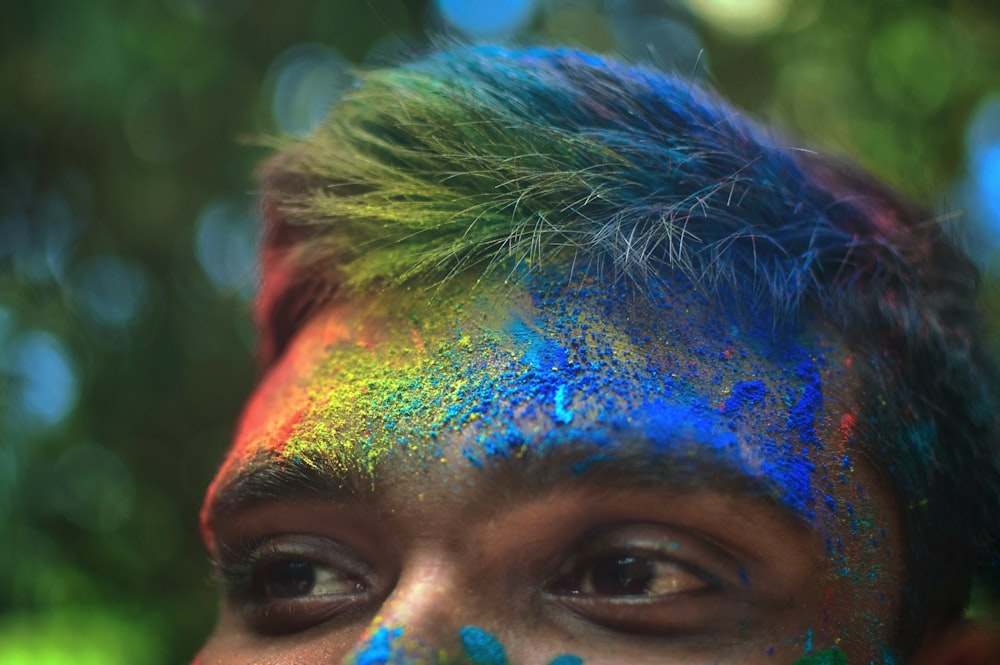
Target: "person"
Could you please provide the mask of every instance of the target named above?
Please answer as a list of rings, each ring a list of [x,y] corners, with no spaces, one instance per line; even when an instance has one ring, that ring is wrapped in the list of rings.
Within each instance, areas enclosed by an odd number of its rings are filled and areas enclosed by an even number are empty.
[[[448,48],[399,67],[368,72],[311,137],[286,145],[263,169],[262,285],[255,305],[263,373],[204,505],[201,526],[223,587],[222,614],[197,663],[443,663],[572,665],[621,663],[980,664],[998,661],[1000,640],[984,621],[964,614],[974,583],[988,592],[999,556],[1000,450],[995,441],[1000,385],[976,309],[978,272],[934,217],[847,162],[819,155],[749,121],[689,80],[570,49]]]

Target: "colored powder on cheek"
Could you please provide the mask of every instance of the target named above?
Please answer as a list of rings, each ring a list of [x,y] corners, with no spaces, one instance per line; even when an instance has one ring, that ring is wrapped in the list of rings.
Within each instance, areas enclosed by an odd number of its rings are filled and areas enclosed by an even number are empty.
[[[563,654],[550,661],[549,665],[583,665],[583,659],[573,655]]]
[[[462,645],[467,657],[476,665],[508,665],[508,661],[503,647],[497,639],[487,632],[473,626],[466,626],[459,630]]]
[[[840,651],[836,649],[830,649],[807,655],[794,661],[793,665],[847,665],[844,654]]]
[[[397,627],[391,630],[381,626],[370,638],[364,650],[357,653],[352,661],[353,665],[387,665],[393,656],[393,642],[402,636],[402,628]]]

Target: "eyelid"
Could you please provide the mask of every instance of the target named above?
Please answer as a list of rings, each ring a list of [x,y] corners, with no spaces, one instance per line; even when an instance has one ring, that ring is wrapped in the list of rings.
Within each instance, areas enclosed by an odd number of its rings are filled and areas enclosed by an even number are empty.
[[[559,567],[542,583],[542,597],[583,607],[587,604],[609,604],[651,605],[678,602],[681,597],[702,596],[741,596],[747,585],[743,562],[708,538],[684,528],[651,522],[626,522],[603,525],[584,534],[562,556]],[[592,586],[596,567],[614,558],[627,556],[652,561],[657,574],[674,575],[680,580],[679,589],[644,594],[624,595],[582,591],[589,582]]]
[[[386,579],[355,552],[340,542],[327,537],[308,534],[279,534],[252,540],[235,541],[219,548],[220,556],[216,564],[216,579],[222,584],[227,601],[241,616],[250,631],[259,634],[286,634],[300,631],[322,622],[346,615],[353,615],[377,605],[386,592]],[[256,590],[256,576],[261,567],[288,560],[305,560],[333,575],[360,579],[364,587],[355,592],[306,594],[300,597],[269,597]]]
[[[558,608],[590,623],[620,633],[656,636],[699,634],[718,626],[739,603],[732,602],[739,599],[740,561],[713,542],[687,530],[656,523],[613,523],[588,532],[570,549],[568,560],[543,586],[542,598],[554,609]],[[569,573],[609,556],[632,555],[656,559],[704,582],[702,586],[650,595],[609,595],[558,590],[557,581]]]
[[[366,579],[372,577],[373,572],[357,553],[334,539],[310,534],[278,534],[260,538],[239,540],[221,545],[218,558],[213,562],[219,578],[228,591],[238,591],[249,586],[255,569],[262,564],[293,558],[307,560],[322,566],[330,567],[353,576]]]
[[[572,551],[577,561],[585,561],[610,552],[618,552],[622,554],[653,554],[685,571],[700,577],[708,584],[718,587],[734,584],[740,577],[740,566],[737,558],[706,537],[686,529],[653,522],[626,522],[603,525],[586,533],[575,542]]]

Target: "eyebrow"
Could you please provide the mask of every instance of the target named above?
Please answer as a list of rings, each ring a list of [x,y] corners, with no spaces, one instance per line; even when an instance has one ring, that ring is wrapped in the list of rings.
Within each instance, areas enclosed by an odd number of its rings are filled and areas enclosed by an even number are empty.
[[[739,459],[734,446],[719,449],[689,437],[657,443],[626,437],[610,443],[585,436],[579,436],[550,447],[532,451],[524,457],[495,455],[486,460],[471,456],[469,447],[463,449],[465,459],[451,463],[466,463],[482,474],[482,482],[477,491],[499,504],[520,502],[544,496],[565,487],[592,488],[599,493],[656,489],[679,495],[708,492],[765,499],[797,519],[805,519],[804,515],[782,500],[782,487],[764,473],[753,473]],[[205,526],[209,528],[224,516],[250,509],[257,505],[282,501],[317,500],[341,503],[373,503],[377,492],[373,479],[360,469],[339,468],[332,463],[323,461],[261,457],[246,465],[246,470],[224,484],[211,500]]]
[[[694,438],[676,437],[668,445],[651,443],[641,439],[627,439],[599,445],[582,437],[546,450],[527,460],[501,459],[487,475],[485,491],[498,495],[511,494],[512,498],[541,496],[566,485],[591,487],[597,490],[657,489],[678,494],[713,492],[722,494],[777,497],[778,487],[760,474],[754,474],[739,460],[734,448],[718,450]]]
[[[336,468],[330,463],[307,461],[301,458],[283,459],[264,454],[245,463],[244,469],[231,479],[225,482],[212,497],[208,510],[208,523],[214,523],[220,515],[234,513],[264,503],[288,500],[319,499],[344,503],[356,500],[370,491],[370,480],[367,485],[362,480],[360,471],[347,471]]]

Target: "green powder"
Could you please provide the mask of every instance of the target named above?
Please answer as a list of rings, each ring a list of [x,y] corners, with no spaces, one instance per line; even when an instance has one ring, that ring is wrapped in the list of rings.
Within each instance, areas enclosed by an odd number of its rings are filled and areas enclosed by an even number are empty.
[[[846,659],[842,652],[835,648],[834,648],[810,654],[803,657],[795,661],[792,665],[847,665]]]

